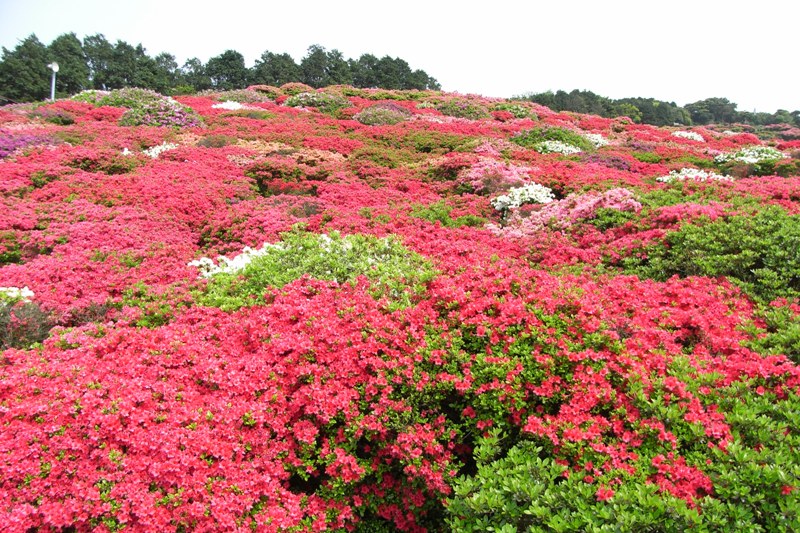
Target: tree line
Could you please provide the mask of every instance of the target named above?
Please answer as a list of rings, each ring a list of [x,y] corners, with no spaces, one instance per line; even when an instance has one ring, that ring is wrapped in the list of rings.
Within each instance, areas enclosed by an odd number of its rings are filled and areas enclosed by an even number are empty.
[[[695,125],[740,123],[761,126],[773,124],[787,124],[800,127],[800,111],[778,110],[774,113],[738,111],[737,105],[725,98],[714,97],[691,103],[681,107],[672,102],[661,101],[651,98],[632,98],[612,99],[598,95],[590,91],[576,90],[569,92],[559,90],[519,96],[515,98],[544,105],[554,110],[593,114],[608,118],[627,116],[635,122],[661,126],[678,124],[683,125]]]
[[[133,45],[121,40],[112,43],[102,34],[87,36],[82,40],[72,32],[59,36],[46,46],[33,34],[23,40],[12,50],[3,47],[0,63],[0,103],[46,100],[50,93],[51,69],[47,66],[54,61],[60,66],[56,79],[56,93],[60,96],[68,96],[87,89],[108,90],[131,86],[152,89],[164,94],[186,94],[209,89],[218,90],[241,89],[251,84],[280,85],[290,82],[301,82],[317,88],[340,83],[362,88],[377,87],[388,89],[440,90],[439,82],[422,70],[413,70],[403,59],[386,56],[379,58],[371,54],[363,54],[357,59],[346,59],[337,49],[329,50],[316,44],[309,47],[306,56],[298,63],[288,54],[265,51],[252,67],[247,68],[243,55],[235,50],[228,50],[204,62],[197,58],[190,58],[181,67],[173,54],[163,52],[152,58],[141,44]]]

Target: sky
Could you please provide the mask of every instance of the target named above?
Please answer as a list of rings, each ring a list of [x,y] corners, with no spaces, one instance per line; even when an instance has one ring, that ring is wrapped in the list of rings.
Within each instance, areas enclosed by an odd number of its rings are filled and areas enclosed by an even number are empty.
[[[800,19],[800,1],[770,0],[743,3],[712,0],[562,0],[557,2],[495,0],[482,2],[417,0],[393,2],[347,0],[235,1],[201,3],[195,0],[0,0],[0,46],[10,49],[33,33],[46,45],[63,33],[73,32],[80,38],[100,33],[113,43],[120,39],[133,45],[142,44],[151,57],[165,51],[174,55],[180,65],[193,56],[204,61],[229,49],[242,53],[249,68],[266,51],[289,54],[299,63],[311,45],[317,44],[356,60],[361,54],[398,57],[437,79],[444,91],[502,97],[549,91],[581,89],[611,98],[650,97],[683,105],[710,97],[724,97],[737,104],[740,111],[800,110],[800,76],[796,66],[800,52],[796,22]]]

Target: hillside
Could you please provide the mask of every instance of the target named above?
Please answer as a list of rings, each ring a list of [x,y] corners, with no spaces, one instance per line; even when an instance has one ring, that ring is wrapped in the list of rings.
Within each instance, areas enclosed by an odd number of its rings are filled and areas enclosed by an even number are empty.
[[[51,103],[0,107],[0,338],[0,521],[8,531],[539,531],[783,531],[800,530],[800,368],[800,141],[763,141],[750,133],[633,124],[629,119],[556,112],[538,104],[432,91],[393,91],[334,86],[319,90],[295,83],[174,98],[136,89],[84,93]]]

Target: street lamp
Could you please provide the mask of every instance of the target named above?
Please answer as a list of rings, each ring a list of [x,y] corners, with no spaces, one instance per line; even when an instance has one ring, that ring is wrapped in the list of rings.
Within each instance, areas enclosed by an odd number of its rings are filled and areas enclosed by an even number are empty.
[[[59,66],[57,62],[53,62],[47,66],[52,69],[51,86],[51,93],[50,97],[51,101],[55,101],[55,90],[56,74],[59,70]]]

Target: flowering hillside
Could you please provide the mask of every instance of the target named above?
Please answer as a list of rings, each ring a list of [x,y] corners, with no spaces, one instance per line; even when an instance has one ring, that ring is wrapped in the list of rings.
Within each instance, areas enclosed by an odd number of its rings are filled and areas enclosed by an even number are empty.
[[[537,104],[435,92],[366,90],[337,86],[319,90],[296,84],[173,98],[138,89],[84,93],[48,104],[0,107],[0,428],[0,522],[7,531],[630,531],[788,531],[800,529],[800,141],[767,145],[753,135],[699,128],[655,128],[617,119],[554,112]]]

